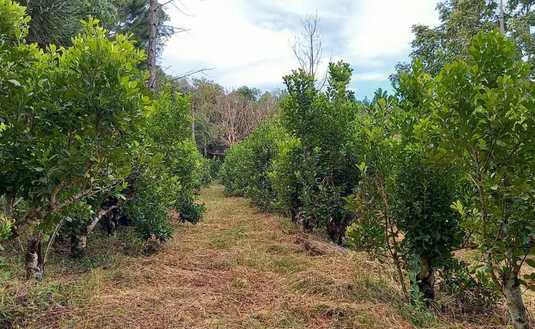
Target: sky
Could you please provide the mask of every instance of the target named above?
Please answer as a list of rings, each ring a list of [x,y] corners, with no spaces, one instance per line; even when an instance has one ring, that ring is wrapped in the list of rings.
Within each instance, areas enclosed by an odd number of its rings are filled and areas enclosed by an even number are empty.
[[[357,98],[371,97],[377,88],[390,89],[389,77],[397,63],[407,61],[412,37],[411,26],[415,24],[437,25],[438,19],[435,9],[438,0],[176,0],[176,5],[166,5],[171,18],[170,26],[188,29],[184,32],[177,33],[168,40],[159,63],[166,72],[178,76],[200,69],[208,69],[195,77],[202,77],[216,82],[230,90],[244,85],[270,91],[283,88],[282,77],[299,66],[291,50],[297,34],[302,31],[302,20],[306,17],[317,13],[320,20],[320,31],[323,48],[324,68],[331,61],[344,60],[353,66],[352,89],[356,92]]]

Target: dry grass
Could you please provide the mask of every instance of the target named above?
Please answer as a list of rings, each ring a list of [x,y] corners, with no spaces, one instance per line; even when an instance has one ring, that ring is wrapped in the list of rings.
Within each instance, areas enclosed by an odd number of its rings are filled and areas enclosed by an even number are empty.
[[[285,219],[257,211],[243,198],[224,198],[222,186],[213,186],[201,192],[208,211],[202,222],[197,225],[183,225],[178,227],[175,236],[160,253],[147,257],[119,257],[112,265],[100,266],[82,273],[51,273],[43,287],[54,287],[58,291],[44,294],[47,307],[24,308],[30,312],[16,321],[20,328],[291,328],[418,328],[504,328],[499,317],[467,320],[419,312],[404,304],[394,283],[392,270],[368,259],[365,255],[341,250],[335,246],[318,240],[326,252],[319,256],[310,256],[300,241],[317,238],[303,235]],[[13,286],[22,289],[35,289],[26,287],[18,280]],[[19,292],[22,297],[29,293]]]

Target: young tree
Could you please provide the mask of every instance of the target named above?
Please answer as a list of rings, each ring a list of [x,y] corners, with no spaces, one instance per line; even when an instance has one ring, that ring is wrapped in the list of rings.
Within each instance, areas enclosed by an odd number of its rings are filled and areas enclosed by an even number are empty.
[[[255,204],[261,208],[267,210],[274,210],[276,208],[276,196],[269,176],[274,158],[278,155],[281,144],[288,140],[288,135],[282,127],[279,121],[272,119],[264,123],[243,141],[231,147],[225,154],[225,160],[221,168],[221,176],[226,192],[232,195],[241,195],[252,199]]]
[[[316,228],[326,228],[332,240],[341,243],[347,226],[350,220],[350,216],[344,207],[343,198],[350,194],[358,181],[358,172],[354,170],[352,154],[349,150],[351,126],[355,119],[356,107],[353,94],[348,88],[352,70],[347,63],[340,62],[329,64],[328,89],[323,93],[316,88],[314,77],[302,70],[296,71],[291,75],[285,77],[288,95],[281,104],[283,125],[299,142],[285,159],[293,162],[285,165],[280,164],[275,166],[284,170],[272,174],[277,184],[290,181],[295,185],[287,188],[296,192],[293,196],[295,200],[285,200],[280,203],[291,205],[289,211],[295,220],[300,222],[307,231]],[[292,178],[286,177],[288,173]]]
[[[416,24],[413,28],[415,38],[411,45],[413,49],[411,54],[412,58],[419,58],[425,66],[427,71],[434,75],[438,74],[444,65],[458,59],[465,59],[469,56],[468,49],[472,38],[481,31],[489,32],[500,27],[504,33],[509,34],[514,38],[525,59],[533,64],[535,51],[535,40],[529,26],[535,26],[535,18],[533,8],[535,4],[535,0],[475,0],[471,1],[457,0],[446,0],[439,3],[437,7],[441,23],[435,28]]]
[[[426,132],[427,120],[425,112],[429,105],[428,97],[433,79],[425,73],[421,64],[417,62],[412,65],[412,72],[402,74],[397,100],[390,97],[377,99],[357,121],[356,138],[357,149],[363,162],[359,166],[363,175],[357,191],[349,205],[355,208],[357,215],[356,221],[349,229],[348,236],[354,247],[366,250],[380,257],[390,259],[396,267],[399,282],[405,297],[415,303],[432,301],[435,296],[435,274],[438,269],[443,268],[451,257],[451,252],[460,243],[459,216],[449,207],[455,200],[456,187],[454,172],[451,167],[433,157],[431,136]],[[411,286],[410,292],[405,285],[407,271]]]
[[[522,297],[520,272],[529,254],[533,252],[535,231],[535,102],[534,98],[535,86],[529,77],[530,67],[522,61],[514,43],[499,32],[477,34],[469,50],[469,56],[466,61],[458,61],[445,67],[437,78],[435,112],[444,150],[461,165],[473,190],[470,203],[466,205],[457,202],[456,208],[465,218],[467,228],[472,232],[483,256],[486,269],[506,298],[514,329],[524,329],[529,327],[529,321]]]
[[[1,86],[10,86],[1,99],[1,116],[6,128],[0,146],[0,153],[3,165],[0,170],[1,194],[12,195],[24,198],[24,205],[19,207],[16,218],[16,226],[20,234],[24,228],[29,234],[26,263],[28,277],[42,277],[45,261],[41,245],[58,224],[55,214],[84,199],[120,184],[129,172],[129,138],[135,133],[143,112],[142,79],[143,75],[136,67],[145,57],[126,36],[118,35],[114,41],[110,41],[105,30],[97,26],[97,21],[90,20],[84,23],[84,32],[73,40],[73,46],[60,51],[52,47],[46,54],[31,45],[3,43],[1,50],[3,61],[9,69],[0,76]],[[10,35],[2,34],[2,40]],[[18,21],[26,22],[24,17]]]

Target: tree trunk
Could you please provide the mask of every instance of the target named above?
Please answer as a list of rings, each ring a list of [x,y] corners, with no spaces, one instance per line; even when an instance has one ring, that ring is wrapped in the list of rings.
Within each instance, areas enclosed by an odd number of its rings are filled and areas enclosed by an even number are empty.
[[[194,143],[196,143],[195,126],[195,103],[193,100],[191,109],[192,119],[191,125],[192,135],[192,139]]]
[[[435,296],[434,284],[435,282],[434,270],[429,260],[423,257],[420,261],[420,270],[416,277],[418,289],[421,292],[425,302],[429,307],[431,301],[434,300]]]
[[[76,258],[79,258],[84,256],[87,248],[87,234],[82,233],[78,234],[74,233],[71,237],[71,255]]]
[[[507,276],[504,280],[503,291],[507,302],[508,310],[510,314],[513,326],[514,329],[529,329],[529,321],[526,309],[523,302],[522,295],[520,288],[520,284],[516,274],[511,272]]]
[[[158,33],[157,29],[158,25],[158,13],[160,5],[159,6],[158,0],[149,0],[149,11],[148,15],[149,27],[149,40],[147,52],[148,64],[149,77],[148,84],[148,88],[152,90],[156,90],[156,71],[157,69],[156,65],[157,53],[157,41]]]
[[[25,262],[26,272],[26,280],[35,279],[40,280],[43,278],[44,270],[44,260],[42,250],[42,242],[40,237],[34,237],[29,240],[28,245],[26,252]]]
[[[327,226],[327,231],[330,238],[333,242],[339,245],[343,245],[343,238],[345,235],[346,230],[347,226],[347,220],[344,218],[336,218],[330,220]]]
[[[99,210],[96,215],[89,224],[85,227],[83,227],[79,233],[73,233],[71,236],[71,255],[76,258],[84,256],[87,248],[87,241],[88,237],[94,230],[101,219],[105,217],[108,222],[106,226],[108,230],[108,234],[111,235],[114,233],[114,229],[116,225],[116,219],[114,215],[114,211],[119,208],[117,204],[116,204],[104,209]]]
[[[5,197],[5,203],[4,212],[8,217],[13,218],[14,216],[14,212],[16,200],[16,196],[13,194],[7,194]]]
[[[499,17],[500,25],[500,30],[502,34],[505,34],[505,20],[504,5],[503,0],[500,0],[499,6],[500,8],[500,13]]]

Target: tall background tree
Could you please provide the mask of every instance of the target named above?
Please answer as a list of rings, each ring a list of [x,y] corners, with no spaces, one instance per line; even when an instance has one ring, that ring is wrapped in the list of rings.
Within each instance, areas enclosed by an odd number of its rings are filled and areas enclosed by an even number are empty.
[[[500,0],[447,0],[439,3],[437,9],[441,23],[435,27],[420,25],[413,26],[415,38],[412,44],[412,50],[411,57],[420,59],[429,73],[436,76],[445,64],[457,59],[466,59],[468,55],[468,48],[473,37],[479,32],[490,31],[499,28],[502,20],[504,31],[515,40],[523,56],[533,64],[535,51],[535,34],[531,32],[530,26],[535,26],[535,14],[533,10],[535,4],[535,0],[504,0],[503,16],[501,12]]]
[[[143,49],[147,52],[147,66],[149,73],[148,87],[155,89],[158,70],[157,59],[163,47],[165,40],[179,29],[169,25],[170,18],[166,11],[166,6],[174,1],[167,1],[161,4],[156,0],[74,0],[70,1],[58,0],[19,0],[19,3],[27,7],[27,13],[31,18],[27,41],[37,43],[42,49],[51,44],[67,46],[71,44],[72,38],[82,30],[81,20],[90,17],[97,18],[109,32],[111,38],[118,33],[132,34],[138,48]]]
[[[199,150],[206,156],[220,155],[227,148],[241,141],[257,128],[261,122],[277,113],[280,96],[278,92],[263,92],[258,89],[243,86],[235,90],[226,90],[220,85],[205,79],[194,79],[191,83],[186,82],[181,88],[184,92],[190,94],[192,99],[192,131]]]

